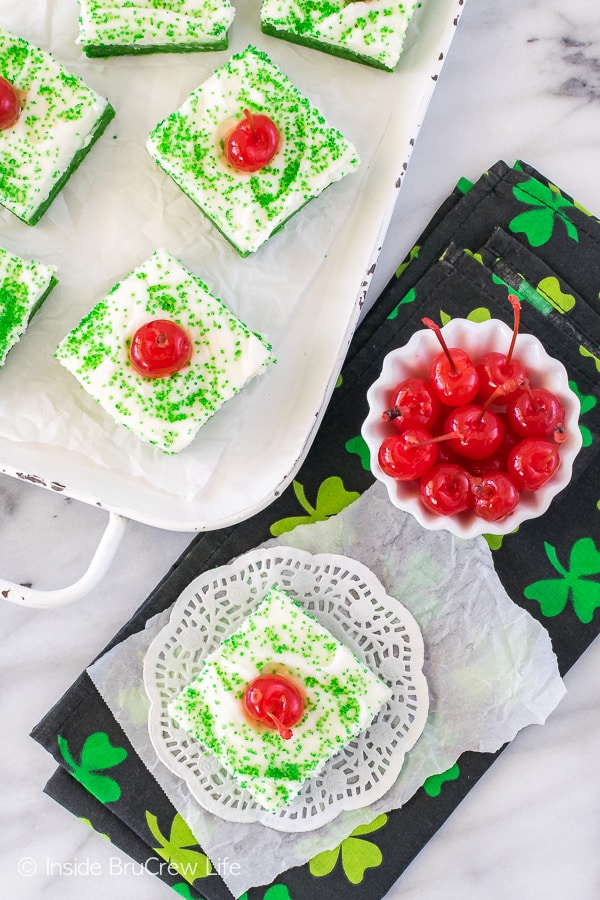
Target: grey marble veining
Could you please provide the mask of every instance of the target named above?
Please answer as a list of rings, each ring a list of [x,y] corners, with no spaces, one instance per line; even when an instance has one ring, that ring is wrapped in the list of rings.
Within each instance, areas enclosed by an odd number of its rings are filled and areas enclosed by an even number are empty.
[[[438,204],[461,175],[473,178],[498,159],[525,158],[590,209],[600,214],[600,8],[589,0],[573,0],[566,6],[558,0],[467,0],[463,16],[413,153],[370,291],[374,300]],[[171,896],[169,890],[41,793],[53,763],[27,733],[142,601],[187,545],[192,535],[165,532],[131,522],[105,581],[78,605],[43,613],[5,604],[0,607],[0,696],[2,727],[0,893],[12,900],[99,900],[111,895],[128,900],[159,900]],[[529,728],[518,736],[390,891],[389,900],[597,900],[600,895],[600,780],[600,644],[597,640],[566,677],[568,694],[545,726]],[[81,573],[105,524],[104,512],[0,475],[0,566],[3,576],[47,589],[74,579]]]

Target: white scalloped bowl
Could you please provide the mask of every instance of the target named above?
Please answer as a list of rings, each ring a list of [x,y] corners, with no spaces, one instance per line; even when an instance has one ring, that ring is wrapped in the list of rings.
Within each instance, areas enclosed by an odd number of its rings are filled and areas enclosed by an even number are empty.
[[[391,396],[394,389],[402,380],[411,377],[429,377],[430,361],[440,350],[439,342],[432,330],[425,328],[416,332],[405,345],[390,352],[384,359],[380,376],[366,392],[370,411],[362,426],[362,435],[369,449],[371,470],[374,476],[385,485],[393,505],[412,514],[425,529],[436,530],[445,529],[459,537],[468,539],[484,534],[504,535],[511,532],[524,521],[541,516],[548,508],[553,498],[566,487],[571,478],[574,459],[581,448],[582,440],[578,422],[580,410],[579,400],[569,387],[566,369],[560,361],[549,356],[538,339],[528,334],[518,334],[514,354],[525,364],[532,387],[543,387],[555,393],[564,405],[567,436],[560,449],[561,464],[551,480],[539,491],[522,493],[518,505],[513,513],[498,522],[489,522],[469,513],[452,516],[441,516],[428,511],[419,500],[417,482],[398,481],[383,472],[378,463],[378,451],[384,437],[390,433],[389,424],[382,419],[382,413],[391,406]],[[510,343],[512,331],[504,322],[495,319],[479,322],[456,318],[441,329],[448,346],[464,348],[476,361],[488,351],[506,352]]]

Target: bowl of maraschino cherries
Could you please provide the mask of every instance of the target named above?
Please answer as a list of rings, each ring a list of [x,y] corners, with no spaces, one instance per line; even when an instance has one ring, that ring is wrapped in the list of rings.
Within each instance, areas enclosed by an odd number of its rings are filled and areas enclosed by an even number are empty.
[[[453,318],[442,329],[430,319],[423,319],[423,326],[404,346],[390,352],[384,359],[381,374],[367,392],[369,412],[361,431],[369,449],[372,474],[386,486],[392,504],[412,514],[426,529],[445,529],[464,539],[483,534],[508,534],[526,520],[540,516],[571,479],[573,462],[582,444],[578,421],[580,409],[578,398],[569,387],[567,371],[560,361],[550,357],[537,337],[519,332],[520,306],[517,296],[508,296],[514,312],[513,329],[497,318],[479,322]]]

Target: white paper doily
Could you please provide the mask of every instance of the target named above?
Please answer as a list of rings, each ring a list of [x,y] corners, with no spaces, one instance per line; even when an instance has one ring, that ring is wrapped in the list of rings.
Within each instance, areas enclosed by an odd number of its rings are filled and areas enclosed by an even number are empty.
[[[293,832],[310,831],[334,819],[341,811],[366,806],[383,796],[393,785],[401,769],[406,752],[414,745],[425,725],[429,704],[428,686],[422,671],[424,651],[420,630],[412,615],[399,601],[388,596],[382,584],[367,567],[347,557],[330,554],[313,555],[289,546],[251,551],[231,564],[202,574],[189,585],[176,601],[169,622],[152,641],[144,661],[144,683],[150,703],[149,735],[159,759],[185,782],[198,804],[223,819],[238,822],[259,822],[276,830]],[[267,812],[255,802],[218,761],[172,720],[167,703],[196,676],[204,660],[259,604],[274,583],[286,591],[391,687],[394,694],[370,727],[329,760],[318,774],[306,782],[296,800],[278,812]]]

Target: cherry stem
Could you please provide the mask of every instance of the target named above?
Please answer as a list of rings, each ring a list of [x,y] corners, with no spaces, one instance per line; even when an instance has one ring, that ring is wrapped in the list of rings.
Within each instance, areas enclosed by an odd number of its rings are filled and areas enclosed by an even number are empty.
[[[250,126],[251,133],[253,137],[255,137],[255,133],[254,122],[253,117],[248,109],[244,109],[244,114],[246,117]]]
[[[528,378],[518,378],[508,379],[498,386],[488,398],[483,405],[481,411],[480,420],[489,407],[491,405],[501,397],[505,396],[506,394],[511,393],[519,388],[526,390],[530,390]]]
[[[289,740],[292,736],[292,731],[281,723],[277,717],[270,711],[266,711],[266,715],[272,720],[276,727],[280,737],[284,740]]]
[[[559,422],[554,430],[553,435],[554,440],[557,445],[563,443],[567,438],[567,433],[565,424],[563,422]]]
[[[386,410],[382,413],[382,419],[386,421],[391,421],[402,416],[402,412],[398,406],[396,406]]]
[[[484,500],[488,500],[493,498],[496,492],[492,485],[484,485],[483,480],[479,477],[470,477],[470,491],[476,496]]]
[[[428,328],[434,332],[451,366],[452,374],[457,375],[458,371],[457,367],[452,357],[438,325],[432,320],[426,317],[422,319],[422,323]]]
[[[464,440],[464,435],[456,431],[441,435],[435,436],[428,439],[416,442],[407,442],[407,444],[411,449],[429,445],[430,444],[437,443],[453,439]]]
[[[506,356],[506,366],[510,365],[511,358],[513,353],[520,324],[520,317],[521,307],[520,302],[517,296],[513,294],[509,294],[508,299],[513,309],[514,313],[513,333],[508,352]]]

